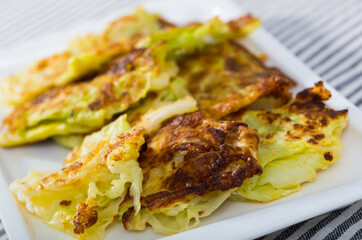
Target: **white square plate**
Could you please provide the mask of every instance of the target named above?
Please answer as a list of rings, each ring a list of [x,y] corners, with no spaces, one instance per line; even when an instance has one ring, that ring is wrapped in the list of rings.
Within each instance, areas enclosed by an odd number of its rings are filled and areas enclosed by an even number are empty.
[[[227,201],[212,215],[201,220],[201,226],[193,230],[167,237],[171,239],[248,239],[258,237],[271,232],[351,203],[362,198],[362,176],[360,172],[362,168],[361,158],[362,154],[362,112],[327,84],[324,85],[332,92],[332,99],[327,103],[331,107],[337,109],[349,108],[349,124],[342,137],[344,143],[343,156],[338,162],[325,171],[320,171],[316,180],[312,183],[305,184],[300,192],[270,203],[244,203]],[[8,235],[10,239],[72,239],[65,234],[49,227],[38,218],[27,213],[22,206],[18,205],[8,189],[8,185],[17,178],[22,178],[31,170],[54,170],[60,168],[67,151],[51,142],[46,142],[37,144],[10,149],[0,149],[0,215]],[[64,47],[67,40],[87,31],[98,31],[111,20],[132,10],[136,6],[130,6],[106,18],[94,20],[48,37],[0,53],[0,76],[4,76],[22,68],[36,59],[50,54],[60,50]],[[177,23],[185,23],[197,20],[204,21],[215,15],[219,15],[224,20],[237,17],[244,13],[240,7],[229,1],[203,0],[199,1],[189,0],[177,1],[160,0],[144,3],[144,7],[149,10],[158,12],[171,21]],[[268,64],[277,66],[294,79],[298,84],[296,91],[309,86],[321,79],[302,63],[269,34],[261,28],[241,41],[254,53],[264,53],[268,55]],[[106,239],[153,239],[163,237],[154,233],[150,227],[142,232],[126,232],[120,223],[114,223],[107,231]]]

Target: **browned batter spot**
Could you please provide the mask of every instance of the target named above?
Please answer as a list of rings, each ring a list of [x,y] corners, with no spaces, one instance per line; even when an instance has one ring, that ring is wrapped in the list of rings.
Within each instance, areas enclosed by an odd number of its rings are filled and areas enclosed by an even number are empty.
[[[59,205],[64,206],[69,206],[71,204],[71,200],[62,200],[59,204]]]
[[[324,154],[324,158],[328,161],[332,161],[333,160],[333,156],[331,152],[327,152]]]
[[[317,135],[313,135],[313,138],[318,141],[323,139],[325,136],[324,134],[315,134]]]
[[[257,115],[257,116],[262,119],[267,123],[270,124],[277,119],[280,118],[281,115],[280,114],[276,114],[269,112],[262,112]]]
[[[322,118],[321,120],[320,118],[320,122],[322,126],[326,126],[328,123],[327,119],[326,118]]]

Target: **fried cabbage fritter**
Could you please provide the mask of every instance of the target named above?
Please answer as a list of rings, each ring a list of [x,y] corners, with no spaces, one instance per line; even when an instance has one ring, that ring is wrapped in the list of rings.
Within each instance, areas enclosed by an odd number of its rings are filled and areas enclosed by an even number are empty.
[[[26,206],[27,210],[39,217],[51,226],[81,239],[102,239],[106,228],[118,214],[120,204],[128,193],[133,199],[132,205],[137,213],[140,209],[140,194],[142,190],[143,174],[138,162],[139,151],[144,142],[144,134],[150,134],[157,129],[162,122],[175,115],[187,113],[197,110],[195,100],[190,97],[186,97],[157,110],[151,110],[143,117],[144,121],[136,126],[131,128],[124,114],[119,118],[99,131],[88,136],[84,140],[80,148],[76,147],[67,157],[61,170],[54,172],[32,172],[22,180],[17,180],[11,184],[10,189],[17,199]],[[152,121],[148,120],[152,115]]]
[[[260,139],[258,161],[263,168],[263,173],[259,176],[255,176],[244,181],[243,185],[236,191],[232,193],[232,199],[245,199],[265,202],[278,199],[289,194],[300,190],[303,183],[310,182],[316,178],[316,173],[318,170],[325,169],[331,164],[335,162],[341,157],[343,144],[340,138],[341,133],[347,124],[347,110],[336,111],[325,106],[324,101],[328,100],[331,96],[330,92],[324,88],[323,83],[319,82],[313,87],[300,92],[292,102],[280,108],[274,109],[270,111],[242,111],[225,118],[229,120],[240,121],[247,123],[249,127],[257,129]]]
[[[88,74],[98,71],[115,56],[127,53],[133,49],[135,44],[143,37],[149,34],[171,26],[157,15],[148,13],[142,9],[138,9],[132,14],[121,18],[108,25],[103,33],[98,35],[91,34],[81,37],[71,42],[66,50],[62,53],[51,56],[36,63],[29,68],[19,73],[7,78],[1,80],[0,85],[0,89],[3,99],[7,104],[18,105],[35,98],[43,92],[53,87],[60,86],[78,80]]]
[[[257,21],[249,16],[246,16],[226,24],[216,18],[202,25],[174,28],[161,34],[152,34],[148,41],[153,44],[150,48],[136,50],[117,61],[106,74],[97,77],[92,81],[78,83],[52,89],[44,93],[34,100],[16,108],[13,112],[4,119],[2,127],[6,130],[0,137],[0,145],[9,147],[38,141],[52,136],[84,133],[88,133],[100,128],[110,121],[114,115],[123,112],[132,104],[136,103],[146,96],[148,91],[158,91],[167,87],[170,79],[177,74],[177,67],[172,59],[191,54],[201,50],[210,45],[217,44],[230,38],[240,36],[254,27]],[[182,53],[177,51],[183,47]],[[155,39],[159,40],[154,45]]]
[[[130,127],[124,115],[98,132],[86,137],[80,148],[75,148],[67,157],[61,170],[54,172],[31,172],[22,180],[17,180],[11,184],[10,189],[20,202],[26,206],[27,210],[38,216],[48,224],[56,229],[64,231],[82,239],[103,239],[104,230],[118,213],[119,205],[123,200],[129,188],[134,200],[135,209],[140,209],[140,193],[142,189],[142,182],[143,176],[137,160],[139,153],[140,146],[144,143],[143,130]]]
[[[158,16],[139,9],[132,15],[124,17],[110,24],[102,34],[86,36],[70,43],[66,52],[44,60],[28,70],[5,81],[4,86],[12,81],[16,84],[1,87],[1,91],[17,91],[13,98],[7,97],[8,102],[19,103],[37,97],[17,108],[3,120],[0,146],[14,146],[38,141],[52,137],[59,143],[69,147],[77,145],[67,157],[61,170],[50,172],[30,172],[24,179],[13,182],[10,188],[15,197],[31,212],[53,227],[80,239],[103,239],[106,227],[118,217],[126,230],[144,230],[148,223],[157,233],[172,234],[188,230],[198,225],[202,217],[210,216],[226,199],[234,200],[268,202],[300,190],[303,183],[315,180],[317,170],[326,168],[341,157],[343,144],[339,137],[347,124],[347,110],[336,111],[324,105],[331,95],[321,82],[301,92],[291,101],[289,89],[295,83],[276,68],[267,67],[256,57],[234,40],[258,27],[259,21],[249,15],[225,23],[215,18],[204,24],[195,23],[182,27],[175,27]],[[251,110],[250,105],[261,98],[272,96],[276,104],[271,110]],[[102,68],[103,72],[90,81],[70,83],[91,72]],[[123,57],[113,58],[127,52]],[[36,85],[25,90],[28,85]]]
[[[190,115],[179,116],[158,131],[147,142],[147,147],[141,154],[139,161],[144,176],[141,202],[142,208],[138,215],[133,207],[127,208],[121,205],[121,214],[124,210],[122,219],[126,230],[143,230],[148,222],[156,232],[171,234],[186,230],[197,225],[200,218],[210,214],[221,205],[234,190],[242,184],[244,180],[262,172],[260,166],[256,161],[257,155],[258,138],[256,130],[248,129],[244,124],[236,122],[220,122],[207,118],[205,112],[197,112]],[[125,206],[130,206],[125,202]]]
[[[193,96],[197,99],[199,108],[208,112],[212,117],[217,119],[236,111],[252,103],[259,98],[263,96],[271,95],[277,98],[281,104],[286,103],[290,97],[288,90],[295,83],[276,68],[268,68],[257,58],[240,45],[233,41],[228,41],[219,45],[208,47],[204,52],[191,56],[180,63],[180,77],[185,79],[187,88]]]
[[[260,21],[250,15],[246,15],[225,23],[216,17],[204,24],[195,23],[185,27],[174,28],[168,31],[163,31],[152,33],[146,43],[147,46],[151,46],[161,41],[165,41],[169,43],[166,45],[167,59],[181,59],[190,54],[199,52],[205,50],[208,46],[212,46],[226,41],[232,39],[237,39],[249,33],[255,29],[260,25]]]
[[[3,120],[3,125],[8,127],[7,131],[1,135],[0,142],[1,146],[13,146],[26,143],[38,141],[56,135],[67,135],[71,133],[87,133],[100,128],[109,122],[115,114],[125,111],[130,105],[137,102],[144,97],[154,84],[158,84],[158,78],[168,78],[176,74],[177,68],[172,62],[168,63],[168,73],[165,68],[161,74],[158,64],[149,56],[148,50],[140,49],[134,51],[130,54],[118,60],[108,73],[100,76],[89,82],[84,82],[53,89],[41,95],[36,99],[28,103],[18,107],[8,116]],[[128,70],[128,68],[134,68],[134,70]]]

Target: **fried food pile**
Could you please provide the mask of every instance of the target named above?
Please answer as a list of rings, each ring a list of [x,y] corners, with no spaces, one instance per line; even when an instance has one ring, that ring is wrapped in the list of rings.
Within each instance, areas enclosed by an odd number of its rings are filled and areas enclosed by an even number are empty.
[[[347,110],[332,110],[324,104],[332,96],[321,82],[299,93],[293,99],[290,89],[296,84],[279,69],[267,66],[237,41],[260,25],[258,19],[247,15],[225,23],[216,18],[204,23],[195,23],[184,26],[175,26],[158,15],[139,9],[132,14],[114,21],[100,34],[78,38],[62,53],[40,61],[28,69],[1,81],[0,88],[4,101],[16,105],[11,113],[3,120],[0,142],[1,147],[13,147],[49,139],[72,148],[61,169],[53,172],[31,172],[23,179],[14,181],[9,188],[19,202],[30,212],[39,217],[52,227],[80,239],[103,239],[107,227],[114,221],[121,221],[126,230],[143,230],[149,225],[158,233],[173,234],[188,230],[198,225],[201,218],[209,216],[227,200],[269,202],[300,190],[303,184],[315,180],[318,170],[326,168],[341,157],[342,143],[340,136],[347,123]],[[261,104],[266,99],[274,105],[268,106]]]

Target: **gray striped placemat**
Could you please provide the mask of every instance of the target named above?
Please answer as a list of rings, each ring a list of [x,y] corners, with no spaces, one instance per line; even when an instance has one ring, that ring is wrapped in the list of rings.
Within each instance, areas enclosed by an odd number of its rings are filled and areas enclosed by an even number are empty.
[[[238,1],[242,6],[261,18],[264,26],[271,33],[299,58],[352,102],[362,110],[362,1],[358,0],[304,0],[300,1],[286,0],[276,0],[272,1],[262,0]],[[307,239],[324,240],[343,239],[351,239],[355,240],[362,239],[362,200],[352,205],[330,213],[302,222],[268,235],[259,239],[268,240],[295,239],[302,240]]]
[[[297,56],[321,76],[323,80],[327,81],[362,110],[362,0],[275,0],[271,1],[265,0],[240,0],[235,2],[262,19],[265,28],[269,31]],[[10,1],[0,0],[0,49],[11,48],[42,35],[46,35],[79,22],[109,14],[136,0],[80,0],[76,1],[70,0],[34,0],[30,1],[24,0],[14,0]],[[260,238],[265,240],[278,239],[362,239],[362,200],[352,205],[297,224]],[[8,239],[0,221],[0,240]]]

